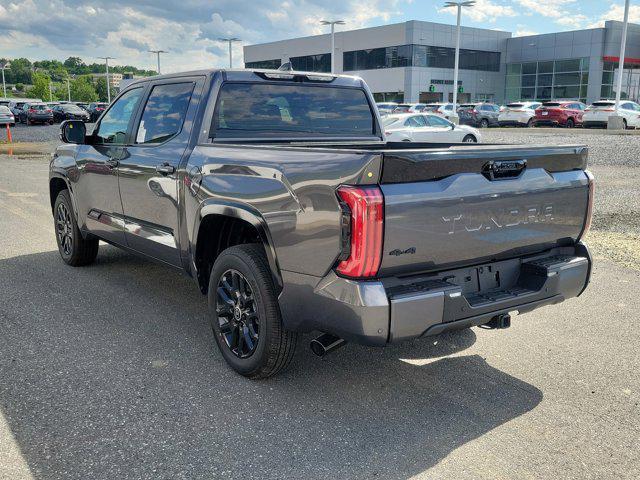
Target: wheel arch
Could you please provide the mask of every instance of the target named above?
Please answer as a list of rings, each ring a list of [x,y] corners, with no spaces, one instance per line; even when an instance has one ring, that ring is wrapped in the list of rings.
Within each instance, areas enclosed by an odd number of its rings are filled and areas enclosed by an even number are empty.
[[[68,183],[67,179],[60,175],[52,175],[49,180],[49,185],[50,203],[52,211],[54,207],[56,199],[59,193],[64,190],[69,190],[71,198],[74,205],[74,211],[75,209],[75,204],[69,183]]]
[[[191,260],[193,269],[202,293],[207,293],[210,271],[216,258],[225,248],[245,243],[259,243],[263,245],[277,293],[282,290],[283,283],[272,238],[267,224],[260,212],[250,205],[233,202],[216,200],[202,204],[196,217],[191,244]]]

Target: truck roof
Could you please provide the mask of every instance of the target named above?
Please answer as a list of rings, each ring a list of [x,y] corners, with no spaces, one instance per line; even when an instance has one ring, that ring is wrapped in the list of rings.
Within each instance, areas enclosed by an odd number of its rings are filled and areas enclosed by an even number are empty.
[[[288,76],[305,76],[311,79],[316,78],[333,78],[330,84],[337,86],[364,87],[364,82],[360,77],[348,75],[338,75],[329,73],[321,72],[286,71],[262,69],[200,69],[159,75],[137,79],[126,86],[128,86],[142,83],[154,80],[198,76],[210,76],[220,72],[225,75],[227,80],[243,81],[276,80],[286,80]],[[264,78],[268,75],[272,75],[274,78]]]

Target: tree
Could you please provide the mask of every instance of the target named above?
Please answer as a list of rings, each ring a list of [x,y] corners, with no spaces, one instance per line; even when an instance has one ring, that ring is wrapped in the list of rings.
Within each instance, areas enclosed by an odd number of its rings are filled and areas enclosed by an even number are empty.
[[[25,87],[23,83],[16,83],[15,86],[16,90],[20,92],[22,92],[24,91]]]
[[[27,58],[18,58],[16,59],[10,60],[11,64],[9,69],[5,73],[7,83],[19,83],[32,84],[32,64]]]
[[[99,77],[96,82],[95,89],[99,98],[99,101],[103,102],[107,102],[108,100],[108,96],[106,78],[104,77]]]
[[[94,102],[98,100],[98,95],[92,83],[88,77],[84,76],[80,76],[73,80],[70,85],[71,91],[71,97],[73,101]]]
[[[65,68],[69,73],[76,74],[84,74],[88,73],[87,67],[80,57],[70,57],[65,60],[63,64]]]
[[[48,100],[50,95],[49,96],[49,91],[50,77],[42,73],[36,72],[32,74],[33,81],[33,85],[29,91],[29,96],[35,98],[40,98],[44,100]]]

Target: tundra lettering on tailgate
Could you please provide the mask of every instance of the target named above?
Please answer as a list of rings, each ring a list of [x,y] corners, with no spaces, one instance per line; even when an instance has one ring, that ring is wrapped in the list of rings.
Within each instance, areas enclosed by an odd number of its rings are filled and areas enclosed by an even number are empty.
[[[516,207],[498,211],[479,212],[471,216],[462,214],[451,216],[443,216],[442,220],[448,228],[448,233],[453,234],[465,231],[468,232],[476,232],[482,230],[489,230],[499,228],[506,228],[535,223],[549,222],[554,220],[553,214],[554,208],[552,204],[545,204],[540,206],[534,206],[518,208]]]

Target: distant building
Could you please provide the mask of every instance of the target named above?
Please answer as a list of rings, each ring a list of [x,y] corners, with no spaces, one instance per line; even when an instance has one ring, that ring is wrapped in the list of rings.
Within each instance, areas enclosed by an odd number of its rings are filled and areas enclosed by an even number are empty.
[[[113,73],[109,72],[110,87],[119,88],[120,88],[120,85],[123,78],[123,74],[119,73]],[[99,73],[97,74],[92,74],[92,78],[95,82],[96,81],[101,78],[105,78],[106,77],[106,73]]]
[[[522,100],[574,99],[588,102],[615,97],[614,80],[617,69],[622,27],[622,22],[608,20],[603,28],[517,37],[508,32],[462,26],[461,33],[459,86],[458,102],[479,101],[508,102]],[[360,76],[367,82],[377,101],[422,102],[451,101],[454,87],[453,78],[456,26],[420,21],[407,22],[335,33],[335,72]],[[291,62],[295,70],[330,72],[330,34],[325,34],[247,46],[243,47],[246,68],[278,68],[282,63]],[[624,68],[622,97],[636,100],[640,95],[640,25],[629,24]]]
[[[145,77],[141,75],[136,75],[131,72],[124,72],[123,77],[120,82],[120,89],[122,90],[124,89],[130,84],[134,81],[140,78],[141,78]]]

